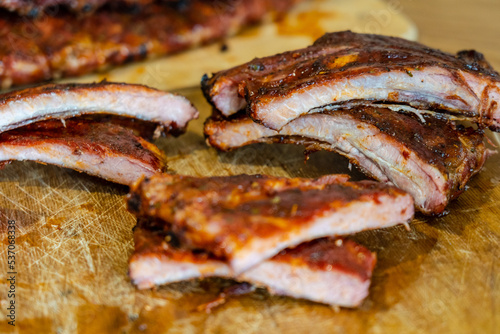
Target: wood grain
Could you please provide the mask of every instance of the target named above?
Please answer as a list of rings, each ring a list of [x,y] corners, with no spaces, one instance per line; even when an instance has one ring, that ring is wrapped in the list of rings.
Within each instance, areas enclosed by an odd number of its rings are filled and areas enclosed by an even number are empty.
[[[74,171],[30,163],[14,163],[0,170],[0,305],[2,318],[7,306],[6,282],[7,220],[15,219],[17,228],[17,326],[13,328],[3,319],[0,323],[0,333],[329,333],[497,333],[500,325],[500,177],[499,173],[500,155],[495,155],[487,163],[484,170],[470,182],[470,189],[449,206],[450,214],[441,218],[416,217],[409,232],[402,227],[361,233],[352,238],[379,254],[369,298],[356,310],[339,310],[306,301],[272,296],[260,290],[250,295],[233,298],[210,314],[197,311],[196,307],[213,299],[230,281],[214,279],[181,283],[146,291],[137,291],[127,278],[127,261],[133,249],[132,230],[134,219],[125,209],[124,199],[127,189]],[[201,128],[210,111],[198,88],[177,90],[194,102],[201,112],[200,119],[191,123],[186,134],[178,138],[163,138],[157,143],[167,154],[171,172],[203,176],[257,173],[296,177],[314,177],[330,173],[349,173],[356,179],[365,178],[361,173],[349,170],[347,161],[331,152],[314,153],[305,165],[301,147],[282,145],[254,145],[228,153],[219,153],[205,145]],[[496,1],[436,1],[450,6],[475,23],[452,21],[449,7],[437,4],[430,10],[431,1],[401,0],[401,9],[419,23],[444,21],[452,24],[477,25],[475,32],[461,36],[452,29],[421,27],[423,41],[450,51],[475,46],[469,41],[484,32],[481,15],[490,15],[488,7],[472,5],[478,3],[495,5]],[[357,24],[360,31],[382,29],[390,31],[393,22],[406,22],[405,18],[382,3],[369,0],[337,0],[338,4],[345,7],[349,1],[356,11],[365,13]],[[122,77],[131,82],[140,82],[142,78],[136,66]],[[158,73],[157,85],[161,88],[175,78]],[[484,51],[489,58],[500,54],[500,45]],[[383,19],[384,10],[390,11],[391,18]],[[250,57],[256,43],[243,57]],[[300,35],[298,43],[310,43]],[[235,56],[227,61],[242,60]],[[228,63],[216,63],[214,68]]]

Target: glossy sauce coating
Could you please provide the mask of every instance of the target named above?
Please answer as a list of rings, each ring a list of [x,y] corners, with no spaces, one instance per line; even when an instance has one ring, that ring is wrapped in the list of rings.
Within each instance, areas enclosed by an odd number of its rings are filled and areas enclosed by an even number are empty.
[[[0,6],[11,11],[15,11],[22,15],[26,15],[30,17],[36,17],[44,14],[43,12],[47,9],[56,6],[60,6],[62,5],[80,14],[88,14],[100,7],[106,4],[130,5],[146,5],[151,3],[155,0],[121,0],[117,1],[109,0],[11,0],[2,2]],[[177,1],[175,0],[161,0],[164,1]]]
[[[359,277],[363,280],[370,279],[376,263],[376,256],[364,247],[348,239],[336,238],[323,238],[304,243],[294,248],[290,248],[282,251],[271,260],[278,262],[283,262],[295,265],[303,265],[313,270],[330,271],[335,270],[339,270],[350,273]]]
[[[58,11],[56,15],[46,15],[30,21],[9,13],[0,16],[0,60],[3,64],[0,74],[0,86],[4,88],[12,86],[33,83],[68,76],[75,76],[138,60],[182,51],[203,44],[212,42],[234,33],[243,27],[259,21],[270,12],[284,12],[299,0],[275,0],[271,1],[257,0],[246,1],[240,0],[235,1],[225,0],[211,1],[196,0],[187,2],[182,1],[180,5],[163,2],[156,2],[146,6],[138,13],[128,8],[102,8],[91,15],[83,16]]]
[[[345,176],[326,176],[320,179],[280,178],[257,175],[239,175],[235,176],[202,178],[172,175],[156,175],[140,182],[132,187],[127,203],[130,211],[139,217],[157,217],[164,223],[163,229],[173,231],[183,243],[194,249],[199,248],[207,250],[220,257],[225,257],[227,251],[226,246],[231,243],[236,250],[252,240],[271,238],[295,232],[299,233],[319,219],[347,206],[354,202],[365,202],[377,205],[380,197],[389,198],[405,197],[405,193],[399,189],[371,181],[347,182]],[[402,217],[409,208],[403,207],[394,210],[401,210]]]

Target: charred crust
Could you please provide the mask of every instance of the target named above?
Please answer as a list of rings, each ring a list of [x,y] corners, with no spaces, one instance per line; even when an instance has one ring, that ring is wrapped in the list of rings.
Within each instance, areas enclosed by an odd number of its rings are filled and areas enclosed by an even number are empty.
[[[142,200],[140,194],[136,192],[131,192],[127,197],[127,208],[131,213],[138,214],[141,212],[142,202]]]
[[[214,76],[211,77],[213,78],[209,78],[208,74],[205,73],[202,77],[201,82],[201,89],[203,94],[207,102],[214,107],[215,107],[212,97],[211,92],[214,82]]]
[[[223,39],[246,26],[259,22],[271,12],[278,12],[287,10],[299,1],[295,0],[261,1],[224,1],[187,0],[177,1],[127,0],[122,1],[102,0],[39,0],[35,1],[13,0],[14,5],[9,8],[24,15],[31,10],[31,15],[35,16],[54,7],[58,11],[52,15],[46,15],[34,28],[31,20],[20,20],[20,15],[13,15],[4,10],[6,14],[0,20],[0,25],[7,27],[10,43],[2,43],[4,56],[8,58],[7,70],[0,79],[4,86],[17,85],[24,85],[60,77],[80,75],[101,70],[108,67],[122,64],[128,61],[176,53],[194,47],[193,43],[202,45]],[[73,56],[77,58],[76,65],[66,60],[64,54],[71,45],[83,52],[73,52]],[[31,38],[28,43],[20,32],[30,28],[40,38]],[[102,51],[105,55],[103,60],[94,56],[86,57],[94,48]],[[20,64],[27,61],[33,71],[18,70]],[[201,40],[192,37],[198,33],[196,27],[200,27],[205,33],[201,34]],[[58,29],[58,38],[52,38],[47,32]],[[81,42],[83,33],[83,40],[93,40],[92,46]],[[50,59],[60,59],[59,63],[50,65]],[[122,27],[118,31],[109,27]],[[95,3],[94,8],[85,4]],[[62,5],[50,7],[54,3]],[[150,48],[144,45],[155,45]],[[187,38],[179,38],[180,34]]]
[[[499,76],[498,72],[494,71],[493,67],[487,62],[483,54],[474,50],[463,50],[458,52],[456,57],[464,62],[467,69],[477,72],[484,71],[490,74],[495,76]]]

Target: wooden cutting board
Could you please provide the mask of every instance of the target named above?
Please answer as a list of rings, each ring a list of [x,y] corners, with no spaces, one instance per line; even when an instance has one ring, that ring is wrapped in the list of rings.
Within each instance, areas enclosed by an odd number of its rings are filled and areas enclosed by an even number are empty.
[[[441,218],[416,217],[409,232],[402,227],[362,233],[352,237],[378,254],[378,260],[369,297],[358,310],[336,309],[306,301],[272,296],[263,291],[231,299],[208,315],[196,307],[213,299],[221,289],[232,282],[217,279],[181,283],[155,290],[137,291],[127,278],[127,261],[133,249],[132,230],[134,219],[125,209],[124,196],[128,189],[74,171],[31,163],[14,163],[0,171],[0,314],[6,314],[8,305],[7,228],[9,220],[14,220],[17,231],[16,248],[16,327],[9,326],[3,315],[0,324],[0,333],[330,333],[334,332],[351,333],[496,333],[499,327],[500,293],[499,259],[500,253],[500,178],[499,173],[500,154],[488,160],[483,172],[470,182],[470,189],[449,206],[450,214]],[[414,26],[386,5],[374,0],[317,1],[301,6],[279,24],[247,30],[243,35],[227,40],[228,51],[221,53],[219,44],[184,54],[115,70],[104,76],[87,76],[84,81],[105,77],[111,80],[146,83],[161,88],[195,87],[202,74],[240,63],[254,57],[305,46],[326,30],[355,29],[416,38]],[[186,134],[178,138],[160,139],[158,144],[167,154],[171,172],[202,176],[256,173],[296,177],[315,177],[330,173],[349,173],[356,179],[364,178],[360,173],[348,171],[348,161],[332,153],[314,153],[305,165],[301,147],[282,145],[255,145],[227,153],[219,153],[205,145],[201,127],[210,110],[197,87],[177,90],[192,100],[201,112],[200,119],[191,123]]]

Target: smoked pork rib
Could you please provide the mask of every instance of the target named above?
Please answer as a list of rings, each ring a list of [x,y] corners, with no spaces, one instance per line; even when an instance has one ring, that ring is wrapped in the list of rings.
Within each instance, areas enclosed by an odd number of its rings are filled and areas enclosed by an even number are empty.
[[[190,249],[181,245],[176,235],[169,231],[169,226],[157,219],[143,218],[138,218],[137,224],[134,228],[134,238],[135,250],[129,261],[129,275],[133,283],[140,289],[146,289],[154,286],[183,281],[196,278],[215,277],[234,277],[233,272],[226,262],[202,250],[194,252]]]
[[[303,0],[220,0],[214,1],[198,0],[182,1],[180,5],[158,2],[146,6],[138,13],[125,9],[115,9],[103,8],[90,15],[82,16],[60,11],[55,16],[47,15],[31,20],[15,15],[0,15],[0,88],[7,88],[11,86],[35,83],[56,78],[81,75],[133,61],[175,53],[191,48],[216,41],[236,33],[244,27],[258,22],[272,13],[284,13],[294,4]],[[153,73],[160,77],[162,73]]]
[[[482,54],[472,51],[463,51],[454,56],[421,44],[394,37],[354,33],[347,31],[326,34],[308,48],[256,59],[240,66],[216,73],[211,77],[205,76],[201,81],[206,98],[226,117],[246,108],[247,113],[255,120],[272,129],[279,130],[289,122],[302,115],[321,111],[320,107],[330,104],[354,101],[379,102],[389,104],[401,104],[445,116],[465,118],[500,132],[500,77],[485,60]]]
[[[129,5],[138,5],[142,6],[150,4],[156,0],[76,0],[8,0],[0,2],[0,7],[12,11],[14,11],[22,15],[27,15],[31,17],[36,17],[48,8],[62,5],[78,13],[89,13],[106,4]],[[163,1],[170,1],[174,2],[174,0],[160,0]]]
[[[368,294],[372,274],[376,261],[376,256],[365,248],[349,240],[326,238],[311,241],[290,249],[282,251],[271,259],[258,264],[238,277],[239,280],[246,281],[258,286],[264,286],[274,294],[306,299],[321,303],[346,307],[358,307]]]
[[[101,123],[85,119],[73,118],[62,122],[58,120],[42,121],[0,134],[0,162],[5,163],[14,160],[29,160],[73,169],[114,182],[126,185],[130,185],[142,176],[148,176],[162,172],[166,169],[166,157],[156,146],[135,135],[132,130],[127,128],[110,123]]]
[[[254,122],[247,115],[237,115],[231,119],[225,119],[217,112],[205,123],[205,132],[209,144],[221,150],[226,151],[256,142],[273,143],[277,142],[301,144],[310,150],[327,150],[339,153],[347,157],[365,173],[381,182],[390,182],[412,195],[419,210],[427,214],[441,214],[449,202],[463,191],[469,179],[481,169],[490,153],[485,147],[482,134],[470,128],[457,127],[449,122],[425,115],[420,119],[413,115],[399,113],[386,108],[363,107],[337,110],[325,107],[315,113],[302,116],[287,124],[279,131],[272,130]]]
[[[347,307],[357,307],[367,295],[372,274],[376,261],[375,254],[352,241],[333,238],[318,239],[304,243],[294,248],[288,248],[237,276],[226,262],[202,251],[192,251],[180,245],[174,234],[164,230],[164,224],[140,218],[134,230],[135,251],[129,262],[129,274],[133,282],[140,289],[150,288],[154,286],[198,278],[213,277],[213,276],[231,278],[251,283],[258,286],[265,287],[274,294],[306,299],[322,303]]]
[[[108,3],[116,2],[122,5],[127,4],[131,4],[144,5],[149,4],[155,0],[77,0],[9,0],[0,4],[0,6],[11,11],[15,11],[22,15],[27,15],[31,17],[34,17],[42,13],[48,8],[58,6],[64,6],[76,12],[83,13],[88,13]]]
[[[86,84],[49,84],[31,88],[9,92],[0,95],[0,132],[5,131],[38,121],[53,118],[66,118],[86,114],[111,114],[130,117],[157,123],[164,128],[164,132],[177,131],[182,131],[190,120],[198,117],[198,112],[186,98],[176,95],[140,85],[106,82]]]
[[[295,178],[290,179],[256,175],[244,175],[225,177],[198,178],[185,176],[156,175],[133,186],[128,199],[128,210],[140,217],[153,217],[169,223],[171,230],[190,248],[206,250],[220,258],[226,259],[237,275],[260,262],[275,255],[285,248],[292,247],[306,241],[328,236],[352,234],[364,230],[404,224],[414,216],[413,197],[394,187],[371,181],[347,182],[344,177],[326,176],[316,180]]]

